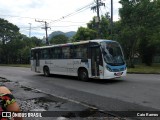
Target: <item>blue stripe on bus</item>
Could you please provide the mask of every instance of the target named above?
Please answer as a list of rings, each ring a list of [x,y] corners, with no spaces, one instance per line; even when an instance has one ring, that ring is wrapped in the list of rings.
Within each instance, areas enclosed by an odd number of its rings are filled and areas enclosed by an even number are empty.
[[[113,71],[111,72],[117,72],[126,70],[126,64],[119,66],[112,66],[108,64],[105,66],[108,67]]]

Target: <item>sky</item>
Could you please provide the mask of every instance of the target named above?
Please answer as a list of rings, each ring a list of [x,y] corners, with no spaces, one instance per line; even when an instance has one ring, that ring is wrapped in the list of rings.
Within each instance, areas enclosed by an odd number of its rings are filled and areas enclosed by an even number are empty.
[[[96,16],[96,12],[92,10],[91,11],[91,7],[95,5],[95,0],[0,0],[0,18],[7,20],[20,28],[20,33],[24,34],[28,36],[35,36],[39,38],[43,38],[45,35],[44,24],[45,26],[45,21],[47,22],[48,30],[48,34],[49,34],[55,31],[69,32],[70,31],[77,31],[78,27],[82,26],[86,28],[86,23],[87,23],[91,20],[92,20],[93,16]],[[120,0],[113,0],[113,20],[116,21],[119,19],[118,13],[118,9],[122,6],[117,2]],[[101,0],[104,4],[105,2],[105,7],[103,6],[100,7],[100,15],[104,15],[106,12],[110,12],[110,0]],[[41,21],[42,22],[37,22],[37,21]]]

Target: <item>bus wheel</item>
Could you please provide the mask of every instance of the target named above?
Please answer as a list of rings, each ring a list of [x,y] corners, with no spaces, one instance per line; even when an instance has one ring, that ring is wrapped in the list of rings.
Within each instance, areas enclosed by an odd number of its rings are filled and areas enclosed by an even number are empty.
[[[83,81],[88,81],[88,73],[86,69],[80,69],[78,72],[78,78]]]
[[[48,67],[46,67],[48,66],[44,67],[43,71],[45,76],[48,77],[50,76],[50,71]]]

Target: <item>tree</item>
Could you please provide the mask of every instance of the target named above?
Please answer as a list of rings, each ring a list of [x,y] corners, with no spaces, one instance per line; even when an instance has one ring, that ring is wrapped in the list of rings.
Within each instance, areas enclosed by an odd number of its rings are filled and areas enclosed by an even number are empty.
[[[29,46],[25,46],[25,47],[21,49],[20,54],[21,52],[21,59],[20,63],[27,64],[29,64],[30,56],[30,52],[31,48]]]
[[[19,28],[15,25],[14,25],[11,23],[10,23],[6,20],[0,18],[0,40],[2,40],[2,43],[3,45],[7,43],[5,42],[9,42],[11,40],[16,39],[19,35]]]
[[[127,57],[131,66],[133,66],[133,61],[134,55],[138,52],[140,55],[144,63],[148,64],[146,65],[151,65],[153,56],[154,56],[156,49],[156,45],[155,42],[157,41],[152,38],[158,38],[154,36],[157,36],[159,31],[157,30],[160,28],[160,24],[159,20],[160,16],[160,1],[158,0],[152,0],[154,1],[146,0],[120,0],[121,5],[122,3],[122,7],[119,11],[119,12],[121,19],[121,26],[123,26],[121,30],[119,38],[120,38],[120,42],[124,43],[125,40],[125,46],[124,44],[126,51],[127,49],[130,51],[127,51],[128,56]]]
[[[11,23],[10,23],[6,20],[0,18],[0,63],[10,64],[14,64],[29,63],[30,49],[33,47],[40,46],[44,45],[41,40],[35,37],[29,38],[25,35],[20,34],[19,32],[19,28]]]
[[[51,44],[62,44],[67,43],[69,39],[67,39],[69,38],[62,34],[58,34],[60,35],[53,36],[50,41]]]
[[[74,41],[78,41],[91,40],[96,38],[97,34],[98,33],[94,30],[87,28],[82,27],[78,28],[78,30],[74,37],[73,36],[74,40]]]
[[[8,53],[8,49],[6,48],[8,48],[7,44],[12,41],[18,38],[20,34],[19,32],[19,28],[15,25],[14,25],[11,23],[10,23],[6,20],[0,18],[0,36],[1,46],[1,50],[0,59],[1,63],[7,63],[8,61],[8,55],[9,57]]]
[[[31,42],[32,45],[33,43],[33,47],[45,45],[41,42],[43,41],[41,40],[36,37],[32,37],[29,39]]]
[[[143,0],[145,1],[141,1],[137,7],[137,8],[142,9],[141,14],[143,14],[143,16],[139,16],[141,20],[139,23],[142,24],[145,29],[145,35],[141,36],[141,39],[139,47],[139,53],[141,54],[142,62],[149,66],[152,65],[153,58],[157,51],[159,46],[158,46],[160,39],[159,35],[160,27],[160,20],[159,22],[160,14],[160,1],[158,0],[151,1],[149,0]]]
[[[110,19],[108,14],[107,13],[104,17],[102,14],[101,19],[99,25],[100,23],[100,36],[103,40],[103,37],[105,39],[109,38],[111,28],[110,27],[110,21],[109,23]],[[87,22],[87,28],[91,29],[97,32],[98,34],[97,28],[96,17],[93,17],[93,21],[92,19],[88,24]]]
[[[23,35],[21,37],[21,41],[22,41],[24,45],[23,48],[19,49],[19,53],[18,51],[19,57],[19,61],[20,65],[21,63],[25,64],[29,64],[30,54],[30,52],[31,48],[39,46],[42,46],[46,44],[41,42],[43,41],[37,38],[38,37],[34,37],[28,38],[27,36]]]
[[[129,68],[130,67],[134,67],[134,64],[133,59],[136,52],[136,46],[138,41],[136,40],[138,40],[136,34],[137,36],[137,26],[135,26],[135,21],[134,23],[135,17],[133,17],[135,13],[134,12],[135,6],[133,1],[131,0],[132,1],[126,0],[121,0],[120,3],[122,4],[122,8],[119,11],[119,12],[121,19],[121,26],[124,26],[122,27],[121,27],[121,31],[119,37],[118,36],[119,40],[119,41],[122,45],[125,52],[125,55],[128,61]]]
[[[20,50],[25,46],[23,42],[24,41],[22,41],[18,39],[17,40],[13,40],[9,42],[5,45],[5,50],[4,48],[5,53],[8,53],[5,55],[5,59],[4,63],[9,64],[9,63],[12,64],[18,63],[18,60],[19,62],[21,58],[20,54],[21,56],[20,52],[22,52]]]

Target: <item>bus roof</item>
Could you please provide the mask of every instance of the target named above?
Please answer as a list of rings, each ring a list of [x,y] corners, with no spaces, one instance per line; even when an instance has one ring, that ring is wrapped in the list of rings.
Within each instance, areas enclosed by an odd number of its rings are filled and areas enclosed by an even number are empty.
[[[96,43],[105,42],[115,42],[117,41],[103,39],[96,39],[94,40],[89,40],[76,42],[63,44],[52,45],[39,47],[31,48],[32,50],[36,49],[49,48],[61,46],[67,46],[74,45],[83,44],[91,42],[98,42]]]

